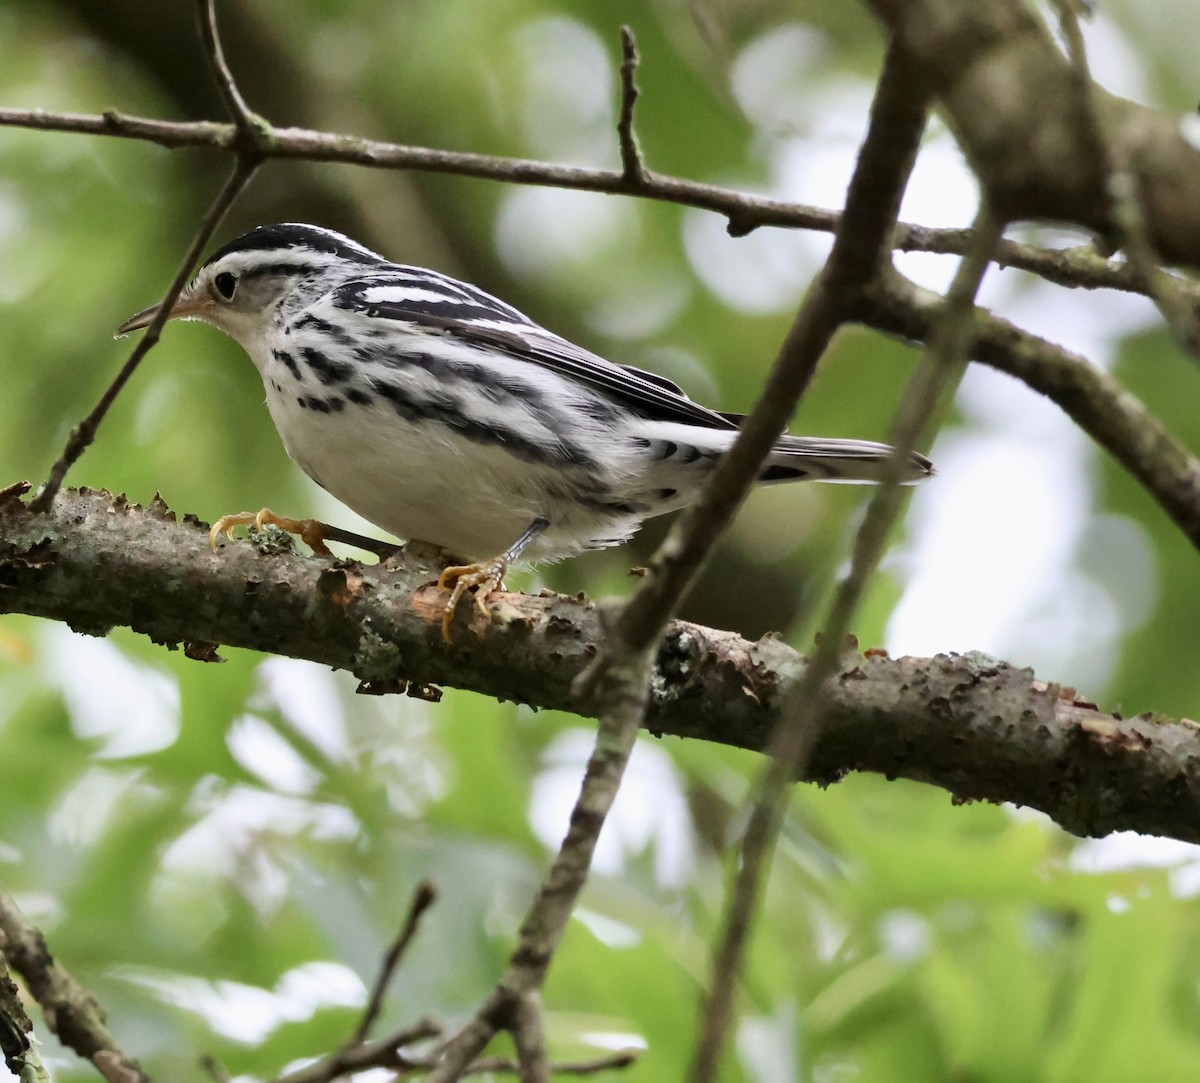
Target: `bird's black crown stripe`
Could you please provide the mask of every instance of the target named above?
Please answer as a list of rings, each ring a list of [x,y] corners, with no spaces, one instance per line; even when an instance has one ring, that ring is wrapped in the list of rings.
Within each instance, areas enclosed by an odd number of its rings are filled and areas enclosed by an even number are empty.
[[[260,226],[230,242],[211,256],[205,266],[235,252],[272,251],[300,248],[337,256],[349,262],[370,267],[389,267],[389,261],[335,232],[303,224],[281,223]]]

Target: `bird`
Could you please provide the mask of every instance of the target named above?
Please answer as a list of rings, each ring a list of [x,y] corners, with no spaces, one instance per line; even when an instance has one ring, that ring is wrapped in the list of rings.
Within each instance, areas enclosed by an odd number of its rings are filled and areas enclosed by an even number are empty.
[[[706,476],[737,437],[742,416],[713,410],[694,401],[675,383],[650,371],[614,363],[548,330],[524,313],[480,288],[437,271],[395,263],[332,229],[299,222],[260,225],[216,250],[179,295],[167,318],[210,323],[240,343],[262,376],[268,410],[287,453],[313,481],[367,520],[397,538],[427,543],[444,556],[438,587],[449,593],[441,631],[448,643],[457,604],[472,589],[478,609],[488,617],[487,596],[515,563],[551,562],[627,541],[647,519],[693,503]],[[769,454],[758,481],[878,482],[884,478],[894,449],[877,442],[784,435]],[[213,549],[239,526],[272,524],[300,535],[316,552],[330,556],[325,523],[287,518],[266,509],[220,517],[209,534]],[[935,472],[929,459],[915,451],[903,462],[901,481],[914,484]],[[151,324],[160,306],[150,306],[118,327],[120,336]]]

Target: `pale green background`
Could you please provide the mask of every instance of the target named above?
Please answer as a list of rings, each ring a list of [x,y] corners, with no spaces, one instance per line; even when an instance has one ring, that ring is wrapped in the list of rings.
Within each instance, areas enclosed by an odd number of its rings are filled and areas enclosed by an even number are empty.
[[[450,691],[440,705],[356,698],[345,675],[229,649],[225,666],[201,666],[125,631],[98,642],[28,618],[0,621],[0,879],[47,932],[54,950],[107,1004],[115,1032],[159,1080],[197,1079],[197,1054],[216,1053],[234,1073],[267,1076],[340,1043],[418,879],[432,875],[444,891],[397,979],[385,1026],[432,1012],[455,1022],[475,1007],[499,972],[573,793],[591,724]],[[731,1080],[1193,1080],[1200,1071],[1195,851],[1167,843],[1078,844],[1036,816],[993,807],[955,807],[942,790],[855,777],[826,791],[796,791],[745,976]],[[855,4],[464,0],[259,0],[226,7],[229,52],[247,98],[273,120],[443,147],[614,167],[619,23],[634,24],[644,58],[638,128],[652,167],[685,176],[837,204],[861,132],[882,47],[877,28]],[[1200,687],[1194,660],[1200,561],[1133,481],[1023,391],[995,377],[970,381],[895,560],[875,583],[856,629],[862,641],[904,650],[992,650],[1117,708],[1196,714]],[[714,407],[747,410],[827,241],[774,230],[730,241],[720,219],[670,206],[424,175],[272,162],[230,216],[222,240],[262,220],[309,220],[340,229],[394,257],[470,277],[596,351],[670,375]],[[0,130],[0,483],[40,478],[130,349],[111,329],[160,295],[228,163],[212,154],[76,136]],[[547,987],[548,1034],[555,1057],[584,1057],[613,1044],[649,1045],[631,1080],[678,1079],[689,1056],[730,845],[760,762],[727,749],[647,738]],[[268,422],[257,374],[235,345],[207,327],[170,327],[70,479],[206,517],[263,505],[355,525],[288,463]],[[8,1],[0,10],[0,103],[89,112],[110,108],[173,119],[219,116],[193,30],[191,4]],[[754,498],[684,612],[753,637],[776,628],[803,649],[845,554],[863,490],[791,487]],[[1009,270],[988,295],[1051,336],[1106,361],[1187,441],[1198,438],[1197,375],[1140,303],[1041,287]],[[1194,107],[1198,8],[1181,2],[1141,14],[1133,2],[1113,6],[1092,33],[1094,69],[1109,85],[1181,114]],[[839,335],[795,431],[880,438],[915,355],[906,347],[857,330]],[[930,224],[966,224],[974,199],[944,130],[933,127],[921,194],[907,211]],[[624,594],[651,541],[528,576],[523,583]],[[932,256],[905,268],[944,281],[953,265]],[[68,1054],[58,1078],[93,1078]]]

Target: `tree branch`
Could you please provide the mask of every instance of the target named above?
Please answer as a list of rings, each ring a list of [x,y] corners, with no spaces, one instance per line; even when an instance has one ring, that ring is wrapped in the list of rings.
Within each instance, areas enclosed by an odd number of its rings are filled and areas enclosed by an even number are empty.
[[[897,416],[910,424],[899,437],[885,481],[872,500],[856,539],[854,567],[842,587],[814,657],[790,696],[771,737],[735,871],[711,976],[690,1077],[700,1083],[718,1078],[726,1038],[733,1019],[733,997],[763,881],[773,853],[790,780],[803,769],[817,733],[816,722],[825,709],[823,687],[836,668],[860,591],[872,573],[901,501],[900,477],[929,413],[912,394],[913,387],[933,387],[932,380],[919,381],[930,359],[928,353],[910,384],[910,390]],[[843,221],[826,265],[810,298],[827,298],[838,325],[847,318],[857,296],[880,276],[887,253],[886,239],[896,217],[926,123],[930,97],[910,59],[894,44],[889,49],[873,103],[868,131],[849,188]],[[979,268],[980,276],[986,268],[990,244]],[[861,559],[865,548],[873,553],[873,560]],[[991,230],[993,242],[1001,230]]]
[[[119,394],[149,351],[159,340],[162,330],[169,318],[170,311],[189,279],[192,271],[226,212],[252,178],[258,163],[254,161],[239,157],[233,169],[205,215],[152,321],[124,364],[102,395],[96,405],[72,431],[63,452],[53,466],[46,483],[35,499],[33,506],[38,510],[46,510],[52,505],[69,470],[93,441],[99,426]]]
[[[45,485],[34,501],[34,508],[44,511],[52,505],[69,470],[91,444],[103,419],[146,355],[158,341],[172,309],[213,235],[229,209],[252,179],[262,159],[258,151],[263,123],[250,112],[238,91],[224,59],[216,26],[214,0],[197,0],[203,39],[219,89],[234,115],[239,136],[233,168],[200,223],[155,315],[129,357],[88,415],[71,432],[64,450],[52,468]]]
[[[1174,438],[1159,419],[1119,381],[1083,358],[1024,330],[982,308],[975,309],[971,357],[1016,378],[1055,402],[1066,414],[1138,480],[1196,548],[1200,548],[1200,459]],[[860,297],[855,317],[867,325],[914,342],[926,341],[933,328],[942,298],[893,271]]]
[[[12,979],[0,943],[0,1050],[9,1071],[23,1083],[49,1083],[50,1077],[41,1059],[37,1041],[33,1036],[33,1025],[26,1012],[17,985]]]
[[[540,1043],[536,994],[584,882],[603,822],[615,796],[638,729],[644,725],[651,663],[668,621],[761,472],[763,464],[784,431],[832,337],[847,316],[853,296],[880,272],[904,187],[914,162],[927,115],[928,94],[901,53],[893,48],[886,59],[873,106],[869,128],[854,171],[844,215],[827,264],[809,292],[780,349],[767,382],[730,451],[721,458],[694,501],[680,515],[649,562],[649,570],[633,597],[605,625],[606,634],[594,661],[576,683],[576,694],[598,704],[600,726],[568,833],[521,930],[521,943],[495,990],[475,1016],[445,1047],[445,1060],[429,1083],[450,1083],[484,1047],[497,1028],[505,1027],[514,1033],[529,1079],[545,1079],[545,1056],[533,1055]]]
[[[22,976],[31,994],[41,1007],[47,1024],[64,1045],[91,1061],[108,1083],[153,1083],[136,1061],[122,1050],[107,1027],[105,1013],[97,1001],[51,954],[40,931],[30,923],[7,892],[0,888],[0,951],[11,967]]]
[[[840,227],[840,212],[647,171],[635,183],[622,171],[583,168],[527,159],[458,152],[365,139],[351,135],[292,127],[273,127],[258,149],[265,158],[351,163],[373,168],[425,171],[515,183],[633,196],[707,210],[727,217],[731,234],[743,235],[762,227],[796,228],[831,233]],[[0,107],[0,126],[150,141],[169,149],[201,147],[227,152],[237,149],[238,126],[207,121],[175,122],[126,115],[115,110],[93,115]],[[1123,262],[1103,259],[1090,245],[1056,250],[1007,240],[995,249],[997,265],[1025,270],[1063,287],[1106,288],[1145,294],[1147,288],[1140,274]],[[935,228],[902,222],[895,227],[890,243],[898,250],[963,256],[969,248],[969,229]],[[1200,286],[1175,276],[1178,288],[1200,301]]]
[[[621,101],[617,129],[624,177],[631,186],[639,187],[645,182],[647,170],[634,127],[635,108],[640,92],[636,79],[640,58],[633,29],[624,24],[621,28],[622,53],[623,57],[620,68],[621,84]]]
[[[265,130],[267,123],[249,107],[238,86],[226,59],[218,30],[214,0],[197,0],[197,13],[201,38],[212,75],[222,101],[245,142],[242,153],[246,151],[257,133]]]
[[[279,1078],[275,1083],[325,1083],[374,1068],[396,1069],[413,1063],[404,1050],[409,1046],[427,1039],[437,1037],[442,1033],[442,1025],[435,1020],[425,1017],[392,1033],[386,1038],[376,1041],[361,1041],[352,1046],[345,1047],[328,1056]]]
[[[320,662],[368,681],[408,679],[467,688],[497,698],[591,716],[595,705],[572,692],[572,681],[589,663],[601,635],[595,608],[570,596],[499,596],[492,625],[472,617],[473,635],[451,649],[441,643],[439,623],[445,595],[434,588],[432,568],[337,563],[245,542],[212,555],[204,525],[192,517],[179,524],[160,500],[143,509],[101,493],[65,490],[50,512],[37,516],[11,490],[0,496],[0,612],[21,612],[63,621],[80,631],[103,636],[115,626],[130,627],[160,643],[222,643]],[[1043,810],[1068,831],[1086,836],[1128,829],[1200,842],[1200,725],[1148,715],[1129,720],[1104,712],[997,659],[970,653],[925,659],[854,658],[827,685],[831,710],[804,777],[825,785],[854,770],[931,782],[962,799],[1009,801]],[[675,621],[657,655],[645,726],[652,733],[702,739],[758,751],[764,748],[785,697],[804,671],[805,658],[772,636],[753,644],[730,633]]]
[[[437,889],[431,880],[422,880],[417,888],[400,932],[389,947],[371,990],[366,1007],[355,1030],[343,1048],[349,1049],[364,1042],[371,1032],[381,1013],[385,996],[399,964],[416,934],[425,911],[437,901]]]

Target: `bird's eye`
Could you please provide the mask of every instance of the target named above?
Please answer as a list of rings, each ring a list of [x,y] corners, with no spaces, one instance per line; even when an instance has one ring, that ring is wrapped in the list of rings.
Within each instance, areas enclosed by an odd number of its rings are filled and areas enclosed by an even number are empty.
[[[213,278],[213,284],[220,297],[227,301],[233,298],[237,285],[238,280],[236,275],[230,272],[222,272]]]

